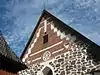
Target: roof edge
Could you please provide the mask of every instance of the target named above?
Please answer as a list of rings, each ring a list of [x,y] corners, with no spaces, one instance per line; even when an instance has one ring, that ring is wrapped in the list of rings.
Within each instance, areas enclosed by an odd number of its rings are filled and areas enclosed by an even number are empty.
[[[46,12],[48,12],[44,9],[42,12],[42,14],[41,14],[37,23],[35,26],[35,28],[33,28],[33,30],[29,39],[20,57],[21,61],[24,55],[27,50],[28,46],[29,45],[31,41],[34,36],[34,34],[39,25],[40,22],[45,13]]]
[[[49,14],[55,18],[60,21],[65,25],[76,32],[77,33],[85,39],[90,41],[88,42],[90,42],[95,45],[99,47],[100,47],[100,46],[91,40],[87,38],[87,37],[80,33],[76,30],[73,28],[69,26],[58,18],[59,17],[56,17],[53,15],[48,11],[44,9],[42,12],[42,14],[41,14],[39,19],[34,29],[33,30],[33,31],[28,41],[28,42],[25,47],[23,53],[22,51],[22,56],[21,54],[20,59],[22,59],[24,55],[24,53],[25,53],[27,49],[29,44],[30,44],[31,41],[34,36],[34,34],[39,25],[40,22],[45,13]]]

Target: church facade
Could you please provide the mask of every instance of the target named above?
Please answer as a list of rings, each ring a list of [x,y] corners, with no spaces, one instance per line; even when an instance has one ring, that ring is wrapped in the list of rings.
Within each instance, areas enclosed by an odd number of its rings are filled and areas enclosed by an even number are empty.
[[[24,63],[28,66],[28,68],[19,72],[19,75],[99,75],[100,67],[100,47],[90,40],[72,28],[67,25],[57,18],[50,13],[48,11],[44,10],[33,32],[25,48],[25,49],[22,54],[21,58]]]

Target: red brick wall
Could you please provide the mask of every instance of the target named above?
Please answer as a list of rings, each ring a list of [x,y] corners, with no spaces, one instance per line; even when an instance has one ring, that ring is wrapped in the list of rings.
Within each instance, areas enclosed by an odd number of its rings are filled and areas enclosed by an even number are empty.
[[[69,41],[66,41],[65,37],[64,39],[60,39],[60,36],[57,36],[57,33],[52,30],[51,29],[51,25],[50,24],[48,25],[47,26],[48,42],[49,43],[43,44],[44,27],[43,28],[44,24],[42,23],[41,23],[43,20],[42,18],[42,21],[40,23],[37,29],[31,42],[27,50],[28,52],[28,50],[31,46],[34,41],[34,39],[35,39],[38,32],[41,27],[41,29],[40,34],[38,38],[38,39],[34,45],[34,46],[31,51],[31,52],[28,56],[28,57],[25,61],[26,64],[28,62],[26,61],[34,60],[40,57],[41,57],[41,59],[35,61],[30,63],[31,64],[27,64],[27,66],[28,66],[35,63],[39,62],[43,62],[43,58],[42,60],[43,55],[45,51],[39,52],[39,53],[32,56],[30,56],[30,55],[42,50],[53,45],[58,43],[62,41],[64,41],[62,43],[47,50],[51,52],[51,56],[50,60],[51,59],[58,55],[67,51],[69,51],[64,48],[64,45],[64,44],[68,42]],[[63,48],[65,49],[63,51],[58,52],[54,54],[52,54],[52,52],[56,51],[60,49]],[[54,24],[59,25],[59,22],[58,22],[54,20],[53,19]],[[51,19],[47,21],[49,22],[47,23],[51,23],[52,19]]]
[[[0,75],[17,75],[19,74],[10,73],[6,71],[0,70]]]

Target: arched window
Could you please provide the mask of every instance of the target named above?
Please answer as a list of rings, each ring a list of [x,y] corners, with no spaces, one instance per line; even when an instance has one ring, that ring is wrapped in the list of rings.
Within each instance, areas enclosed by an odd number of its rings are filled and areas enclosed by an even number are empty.
[[[42,72],[43,72],[44,75],[53,75],[52,71],[49,67],[45,67]]]

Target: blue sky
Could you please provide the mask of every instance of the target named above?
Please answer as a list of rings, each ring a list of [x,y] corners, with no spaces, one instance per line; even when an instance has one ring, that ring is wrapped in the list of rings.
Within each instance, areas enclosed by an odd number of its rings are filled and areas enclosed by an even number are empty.
[[[100,0],[0,0],[0,29],[2,32],[4,36],[7,40],[9,45],[14,51],[18,56],[20,56],[31,34],[44,8],[44,4],[42,3],[45,3],[45,8],[54,15],[70,26],[75,29],[82,34],[90,39],[97,44],[100,45],[100,11]]]

